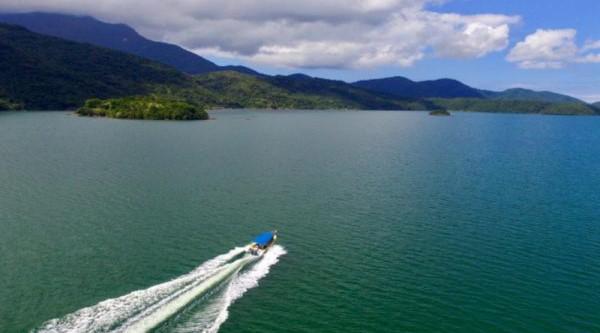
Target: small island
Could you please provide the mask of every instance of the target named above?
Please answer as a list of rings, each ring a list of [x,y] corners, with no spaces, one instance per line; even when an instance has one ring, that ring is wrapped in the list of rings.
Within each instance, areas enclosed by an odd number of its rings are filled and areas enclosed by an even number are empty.
[[[76,113],[81,116],[100,117],[105,117],[123,119],[164,120],[208,120],[209,116],[204,107],[188,103],[184,101],[152,95],[150,96],[138,96],[121,98],[105,99],[90,99],[85,102],[84,106],[78,109]]]
[[[9,100],[2,97],[0,97],[0,111],[11,110],[18,110],[22,109],[22,107],[19,103],[15,103]]]
[[[440,109],[442,110],[435,110],[430,112],[429,115],[434,116],[451,116],[450,112],[444,109]]]

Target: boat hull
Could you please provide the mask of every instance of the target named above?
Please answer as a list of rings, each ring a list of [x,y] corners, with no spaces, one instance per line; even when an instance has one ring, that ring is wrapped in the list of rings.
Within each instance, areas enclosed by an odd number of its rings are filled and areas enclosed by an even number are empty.
[[[255,242],[250,245],[247,249],[246,252],[253,255],[257,256],[261,256],[265,254],[275,243],[277,239],[277,235],[278,234],[274,233],[272,239],[265,245],[260,245]]]

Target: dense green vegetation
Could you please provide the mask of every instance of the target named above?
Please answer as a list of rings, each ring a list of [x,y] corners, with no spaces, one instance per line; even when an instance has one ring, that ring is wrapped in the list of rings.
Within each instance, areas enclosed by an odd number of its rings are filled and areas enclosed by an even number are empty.
[[[84,114],[109,116],[120,118],[165,119],[180,119],[202,117],[189,112],[189,106],[201,105],[211,108],[325,109],[410,110],[451,110],[551,114],[600,114],[600,109],[582,102],[554,103],[543,101],[528,101],[507,99],[495,97],[477,98],[429,99],[402,98],[388,93],[368,90],[346,82],[316,78],[298,74],[286,76],[265,76],[229,71],[223,71],[193,76],[182,73],[170,67],[145,59],[93,45],[76,43],[34,33],[16,26],[0,24],[0,109],[23,109],[54,110],[74,109],[83,105],[89,98],[109,99],[109,107],[90,107],[98,100],[90,101],[80,112]],[[428,81],[425,86],[443,89],[447,84],[455,87],[448,92],[470,94],[468,87],[455,80]],[[169,106],[148,111],[150,101],[146,98],[123,98],[130,96],[145,96],[155,94],[153,103],[164,104]],[[121,113],[112,111],[115,104],[122,109]],[[172,107],[177,111],[166,111]],[[562,100],[560,96],[550,96]]]
[[[428,110],[438,108],[432,103],[427,101],[411,100],[403,100],[380,95],[355,87],[345,82],[295,76],[283,77],[267,77],[243,74],[238,72],[223,71],[200,75],[194,77],[194,85],[181,89],[164,88],[156,91],[162,95],[171,96],[192,102],[199,103],[215,108],[255,108],[278,109],[371,109],[394,110]]]
[[[341,100],[348,104],[347,108],[356,108],[372,110],[426,110],[437,109],[437,105],[421,99],[407,98],[400,98],[367,90],[342,81],[315,78],[300,74],[286,76],[277,76],[265,78],[272,84],[285,89],[291,93],[295,94],[312,95],[317,95],[323,98],[331,98],[337,100]]]
[[[192,82],[187,76],[169,67],[131,55],[85,44],[70,42],[56,38],[37,34],[20,27],[0,24],[0,93],[15,104],[20,105],[25,109],[54,110],[72,109],[81,106],[86,99],[94,97],[103,98],[123,97],[133,95],[144,95],[153,91],[156,86],[182,87]]]
[[[439,110],[435,110],[430,112],[429,114],[433,116],[448,116],[452,115],[446,110],[441,109]]]
[[[500,100],[536,101],[539,102],[562,103],[582,103],[581,100],[566,95],[545,91],[534,91],[529,89],[517,88],[512,88],[499,92],[480,90],[485,98]]]
[[[98,99],[90,99],[85,102],[84,106],[77,110],[78,114],[84,116],[91,116],[106,117],[124,119],[168,120],[205,120],[209,118],[208,114],[203,107],[178,100],[151,95],[152,96],[141,96],[102,100]]]
[[[341,100],[322,96],[297,93],[292,93],[287,90],[272,84],[267,80],[253,76],[232,72],[219,72],[195,77],[197,84],[215,97],[214,105],[218,107],[233,108],[257,108],[280,109],[328,109],[354,107],[359,107],[356,105],[351,105]]]
[[[173,94],[186,100],[200,102],[212,107],[229,108],[258,108],[281,109],[374,109],[397,110],[425,110],[438,108],[432,103],[427,101],[411,100],[402,100],[376,94],[353,86],[344,82],[296,76],[280,77],[260,77],[227,71],[199,75],[194,78],[196,85],[188,89],[171,90],[161,92],[165,94]]]
[[[16,26],[0,24],[0,93],[13,103],[9,108],[19,105],[26,109],[59,110],[78,108],[89,98],[116,98],[155,93],[164,96],[210,107],[329,109],[349,108],[354,109],[392,109],[421,110],[435,107],[432,103],[415,100],[402,100],[364,90],[343,82],[293,76],[271,78],[226,71],[206,74],[193,77],[161,64],[119,52],[86,44],[65,41],[57,38],[37,34]]]
[[[377,92],[385,93],[400,98],[483,98],[483,93],[477,89],[468,86],[456,80],[450,79],[444,79],[416,82],[404,77],[398,76],[394,77],[359,81],[352,84],[355,86]]]
[[[18,103],[13,102],[7,98],[0,97],[0,111],[7,110],[18,110],[22,109],[22,105],[21,105]]]
[[[323,105],[317,108],[348,107],[395,109],[414,109],[414,105],[402,103],[389,103],[380,99],[402,99],[451,98],[479,98],[515,101],[529,101],[559,103],[580,103],[583,102],[573,97],[546,91],[534,91],[529,89],[515,88],[502,91],[491,91],[478,89],[452,79],[444,79],[416,82],[401,76],[359,81],[351,85],[368,90],[373,94],[379,95],[380,100],[374,100],[368,96],[361,96],[358,103],[347,103],[358,95],[365,94],[354,91],[344,82],[325,80],[299,75],[268,77],[246,67],[240,66],[219,66],[203,58],[176,45],[152,41],[147,39],[125,24],[112,24],[103,22],[91,17],[84,17],[52,13],[20,13],[16,14],[0,14],[0,21],[23,26],[32,31],[73,41],[87,43],[129,53],[172,66],[185,73],[198,74],[210,72],[228,70],[262,77],[275,84],[295,93],[302,93],[306,96],[315,95],[331,97],[331,92],[345,100],[342,104],[329,98],[307,101],[304,105]],[[266,107],[285,107],[298,105],[298,101],[290,102],[286,97],[284,101],[261,101],[254,96],[248,96],[244,105]],[[418,109],[434,107],[421,103]],[[348,93],[353,96],[343,96]]]
[[[502,91],[494,91],[482,90],[471,87],[459,81],[451,79],[444,79],[416,82],[400,76],[386,78],[360,81],[353,83],[353,85],[376,92],[385,93],[398,98],[474,98],[498,100],[521,101],[530,101],[556,103],[583,103],[582,101],[570,96],[555,93],[546,91],[536,91],[528,89],[518,88],[509,89]]]
[[[474,99],[460,98],[455,99],[432,99],[432,102],[449,110],[462,111],[492,112],[511,113],[529,113],[544,114],[567,115],[599,115],[600,111],[592,106],[584,103],[554,103],[534,101],[504,100]]]

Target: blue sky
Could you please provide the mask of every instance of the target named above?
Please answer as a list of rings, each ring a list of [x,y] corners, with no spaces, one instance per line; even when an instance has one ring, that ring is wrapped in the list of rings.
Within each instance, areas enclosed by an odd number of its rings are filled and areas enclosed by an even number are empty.
[[[425,80],[445,77],[454,78],[476,87],[495,90],[500,90],[518,86],[538,90],[550,90],[569,94],[590,101],[600,101],[600,63],[582,64],[573,63],[558,69],[522,69],[505,59],[511,48],[538,29],[577,29],[577,43],[581,46],[587,39],[600,40],[600,1],[593,0],[452,0],[442,5],[430,5],[430,9],[437,12],[454,12],[464,14],[496,13],[521,16],[521,21],[511,28],[509,45],[505,50],[493,53],[477,59],[442,59],[435,57],[428,57],[411,67],[385,66],[377,68],[357,69],[303,69],[268,66],[241,61],[234,62],[249,65],[271,74],[302,72],[312,75],[349,81],[398,75],[405,76],[415,80]],[[231,63],[231,59],[221,59],[217,57],[210,57],[219,63]]]
[[[563,1],[543,0],[524,0],[520,1],[508,0],[453,0],[442,6],[440,10],[455,11],[467,14],[483,12],[490,12],[522,16],[522,23],[514,27],[511,32],[511,45],[521,40],[538,29],[560,29],[571,28],[577,30],[577,40],[580,45],[589,39],[600,40],[600,1],[594,0],[567,0]],[[468,62],[459,67],[465,69],[463,75],[455,74],[455,76],[473,84],[498,89],[514,85],[524,85],[536,89],[545,89],[567,93],[592,101],[600,101],[600,64],[572,64],[560,69],[529,70],[516,68],[513,64],[507,63],[504,59],[506,51],[485,58],[480,61]],[[444,62],[439,62],[436,70],[444,71]]]

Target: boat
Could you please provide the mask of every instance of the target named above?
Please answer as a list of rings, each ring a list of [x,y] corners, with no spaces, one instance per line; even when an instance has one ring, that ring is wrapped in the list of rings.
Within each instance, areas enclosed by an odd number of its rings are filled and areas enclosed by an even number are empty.
[[[247,252],[253,255],[258,256],[262,256],[275,242],[277,238],[277,231],[272,231],[264,232],[259,235],[255,237],[252,243],[248,248]]]

